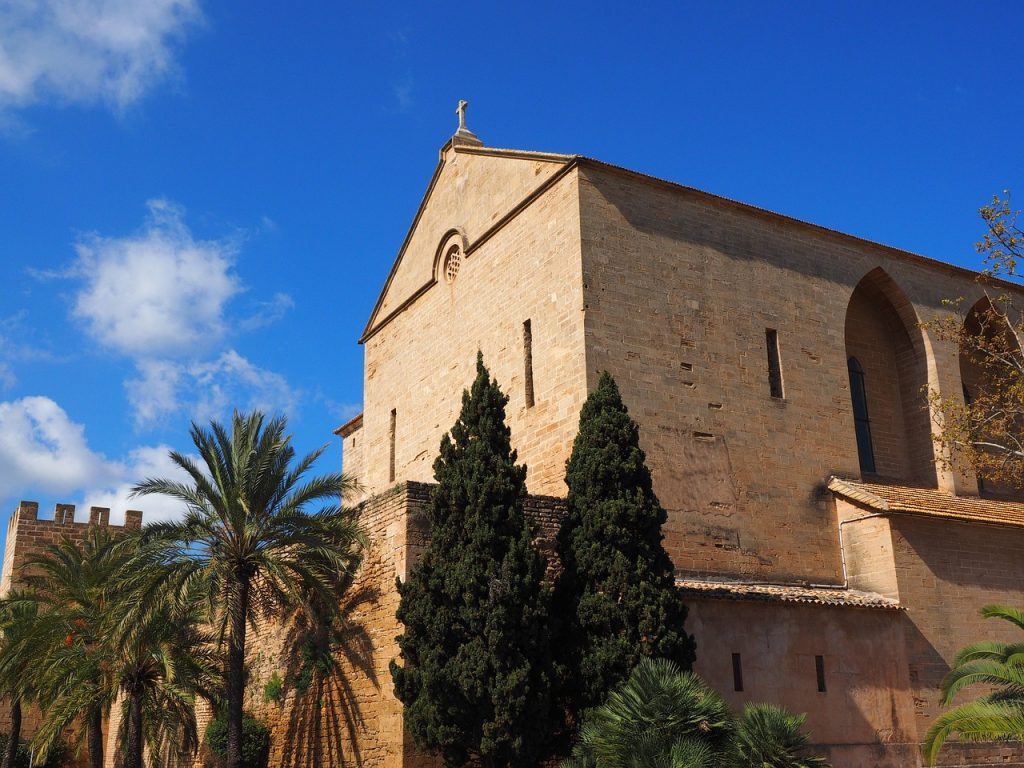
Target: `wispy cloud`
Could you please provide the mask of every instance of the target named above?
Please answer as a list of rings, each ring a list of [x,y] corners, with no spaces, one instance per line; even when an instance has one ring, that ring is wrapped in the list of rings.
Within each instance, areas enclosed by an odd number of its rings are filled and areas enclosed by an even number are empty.
[[[26,340],[32,336],[24,321],[27,313],[22,311],[0,319],[0,389],[11,388],[17,381],[17,367],[19,363],[34,362],[58,362],[62,358],[43,346]]]
[[[278,292],[268,301],[257,302],[255,310],[252,314],[240,321],[239,328],[244,331],[251,331],[266,327],[279,321],[295,306],[295,302],[289,294],[282,292]]]
[[[120,111],[139,100],[146,92],[176,71],[176,47],[203,20],[197,0],[6,0],[0,4],[0,112],[46,102],[86,104],[101,103]]]
[[[223,417],[233,409],[258,409],[267,412],[292,413],[300,397],[284,376],[256,365],[230,348],[214,359],[183,364],[173,361],[141,361],[137,364],[138,376],[125,382],[128,398],[133,410],[136,426],[141,428],[179,414],[200,422]]]

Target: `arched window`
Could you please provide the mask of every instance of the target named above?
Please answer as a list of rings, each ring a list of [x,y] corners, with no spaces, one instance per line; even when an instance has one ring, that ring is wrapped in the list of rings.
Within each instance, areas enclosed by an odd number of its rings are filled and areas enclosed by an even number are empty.
[[[864,370],[857,358],[851,356],[848,360],[848,368],[852,403],[860,468],[863,473],[875,473],[876,469],[868,408]]]
[[[855,442],[861,472],[894,481],[936,487],[937,480],[931,418],[925,391],[929,380],[927,340],[920,329],[914,307],[893,280],[879,267],[863,277],[851,294],[847,308],[845,326],[845,346],[856,431],[847,444],[851,462]]]

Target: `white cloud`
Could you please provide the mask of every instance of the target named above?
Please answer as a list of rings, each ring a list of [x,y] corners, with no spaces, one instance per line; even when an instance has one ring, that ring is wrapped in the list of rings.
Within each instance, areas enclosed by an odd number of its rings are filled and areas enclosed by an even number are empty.
[[[171,462],[167,445],[137,447],[123,460],[112,460],[89,447],[83,426],[73,421],[54,400],[42,396],[33,396],[0,403],[0,489],[17,489],[22,495],[37,494],[54,497],[61,502],[76,498],[84,499],[78,506],[76,517],[86,519],[88,506],[110,507],[112,522],[123,522],[125,509],[143,509],[146,521],[176,517],[183,512],[180,504],[170,499],[156,496],[129,499],[132,485],[148,477],[167,477],[185,481],[186,474]]]
[[[141,427],[181,412],[197,422],[227,418],[233,408],[289,413],[294,409],[298,396],[283,376],[256,365],[230,348],[213,360],[184,364],[168,361],[142,361],[137,364],[139,376],[125,383],[129,398],[134,410],[136,426]]]
[[[89,448],[82,425],[73,422],[59,405],[48,397],[34,396],[0,403],[0,488],[32,488],[51,493],[66,493],[93,483],[105,483],[118,476],[122,468]]]
[[[78,260],[66,274],[86,281],[76,298],[73,314],[85,322],[88,332],[102,344],[131,357],[146,357],[194,355],[218,342],[226,334],[225,305],[242,287],[233,270],[234,245],[223,241],[204,241],[195,239],[185,223],[183,209],[165,200],[150,200],[148,221],[138,235],[118,238],[93,235],[77,243]]]
[[[187,372],[195,380],[195,390],[199,396],[194,407],[194,417],[201,421],[225,416],[232,408],[288,413],[293,410],[297,397],[283,376],[255,365],[233,350],[228,350],[214,361],[192,365]]]
[[[94,234],[80,239],[76,246],[77,258],[70,266],[56,270],[36,270],[32,274],[39,279],[66,279],[78,281],[71,312],[97,343],[132,360],[137,374],[123,383],[136,428],[154,425],[169,417],[182,414],[197,421],[228,416],[232,408],[291,412],[298,398],[284,377],[253,363],[228,346],[230,337],[262,328],[281,319],[295,304],[286,292],[276,292],[268,301],[253,300],[248,317],[229,314],[229,302],[244,289],[234,265],[238,240],[201,240],[187,226],[183,209],[168,200],[149,200],[147,221],[137,234],[122,237]],[[0,365],[3,361],[3,328],[0,324]],[[0,368],[0,387],[5,378]]]
[[[124,511],[128,509],[142,510],[144,523],[181,518],[186,508],[181,502],[163,495],[150,495],[131,498],[131,490],[136,483],[149,478],[164,478],[190,483],[188,475],[170,459],[168,445],[137,447],[129,453],[122,476],[112,483],[91,488],[85,491],[80,509],[87,509],[92,506],[106,507],[111,510],[110,521],[122,525],[124,518]]]
[[[202,19],[197,0],[3,0],[0,4],[0,112],[5,107],[22,107],[45,101],[86,104],[103,103],[119,111],[137,101],[156,84],[175,72],[175,46]]]

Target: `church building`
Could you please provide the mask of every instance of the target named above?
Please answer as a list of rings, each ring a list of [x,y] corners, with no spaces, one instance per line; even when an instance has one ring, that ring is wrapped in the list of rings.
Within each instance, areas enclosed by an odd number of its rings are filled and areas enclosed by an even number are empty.
[[[397,655],[394,577],[404,577],[427,540],[422,518],[440,440],[458,416],[462,392],[472,381],[477,349],[509,398],[508,419],[519,460],[528,466],[529,510],[547,536],[556,528],[565,467],[586,395],[605,369],[614,376],[640,432],[659,498],[669,514],[664,539],[691,611],[687,629],[697,637],[697,671],[735,706],[766,700],[805,714],[814,745],[838,768],[921,765],[919,744],[941,708],[939,685],[959,647],[984,638],[1018,640],[977,613],[986,603],[1024,604],[1024,503],[980,486],[974,473],[950,469],[936,442],[925,390],[959,396],[977,373],[954,345],[920,327],[957,311],[943,300],[963,296],[967,316],[984,296],[975,272],[579,155],[500,149],[487,146],[465,127],[463,106],[460,130],[441,148],[439,162],[360,340],[365,349],[364,412],[340,428],[344,468],[365,487],[364,518],[372,538],[364,578],[380,595],[360,616],[371,625],[373,680],[357,685],[361,722],[349,729],[364,766],[428,766],[404,732],[386,664]],[[1019,745],[949,743],[941,759],[952,765],[1024,765]]]

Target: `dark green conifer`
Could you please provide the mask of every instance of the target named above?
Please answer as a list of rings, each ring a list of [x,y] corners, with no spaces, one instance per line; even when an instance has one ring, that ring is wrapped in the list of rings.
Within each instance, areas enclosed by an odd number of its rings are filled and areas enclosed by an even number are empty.
[[[463,393],[462,411],[450,434],[444,436],[434,470],[437,483],[429,510],[430,546],[399,589],[401,597],[398,618],[405,626],[400,640],[401,664],[391,663],[397,697],[403,702],[405,723],[420,747],[443,756],[446,766],[461,766],[469,762],[487,768],[534,765],[543,755],[551,726],[551,640],[548,628],[549,591],[544,582],[545,563],[533,545],[532,529],[523,513],[526,467],[517,465],[505,419],[506,398],[478,356],[476,378],[470,391]]]
[[[564,680],[564,694],[570,715],[577,718],[581,712],[603,702],[609,691],[624,682],[642,657],[667,658],[689,671],[695,658],[695,642],[683,627],[687,611],[675,582],[673,564],[662,544],[662,527],[667,517],[653,490],[651,475],[639,444],[639,429],[624,404],[614,379],[605,371],[581,410],[579,429],[567,464],[568,514],[558,540],[558,554],[565,568],[556,588],[555,613],[562,620],[557,649]]]

